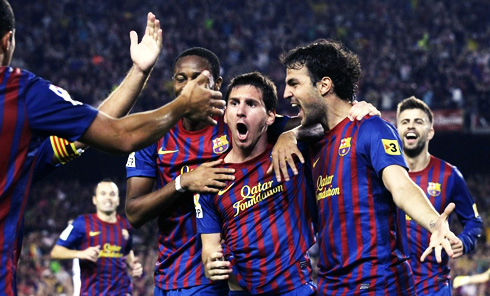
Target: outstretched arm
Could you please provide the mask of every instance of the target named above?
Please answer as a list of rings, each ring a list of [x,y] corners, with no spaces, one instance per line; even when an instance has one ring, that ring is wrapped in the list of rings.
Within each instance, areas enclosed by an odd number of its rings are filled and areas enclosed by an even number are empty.
[[[134,31],[129,32],[131,41],[130,51],[133,64],[127,75],[121,84],[99,105],[98,109],[111,116],[118,118],[127,115],[134,105],[144,87],[147,80],[152,70],[158,59],[162,46],[162,30],[160,27],[160,22],[151,11],[147,17],[147,23],[145,33],[140,43],[138,43],[138,34]],[[88,146],[81,142],[75,141],[72,149],[64,150],[60,150],[55,147],[64,147],[71,144],[55,136],[51,136],[51,140],[54,152],[52,160],[52,164],[63,163],[73,157],[79,156],[78,149],[84,149]]]
[[[434,249],[437,262],[441,263],[441,253],[443,248],[451,258],[453,254],[451,243],[455,243],[458,240],[454,233],[450,231],[447,219],[454,208],[454,203],[448,205],[443,214],[439,214],[425,196],[424,192],[410,179],[407,172],[403,167],[396,165],[390,165],[383,170],[382,177],[384,183],[386,187],[392,194],[395,204],[400,208],[421,226],[431,233],[430,243],[429,246],[422,255],[420,259],[422,262]]]

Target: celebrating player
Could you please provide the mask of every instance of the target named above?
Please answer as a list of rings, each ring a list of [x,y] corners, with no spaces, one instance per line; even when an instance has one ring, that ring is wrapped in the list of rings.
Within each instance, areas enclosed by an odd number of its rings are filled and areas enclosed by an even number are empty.
[[[226,188],[216,193],[194,195],[197,221],[203,244],[202,259],[207,277],[213,281],[229,279],[230,295],[315,295],[315,288],[311,279],[311,266],[306,252],[316,242],[312,225],[316,213],[313,196],[311,178],[304,175],[306,165],[298,164],[298,174],[293,176],[289,181],[279,182],[272,175],[266,173],[270,163],[270,154],[272,146],[268,144],[267,129],[274,122],[277,93],[274,84],[269,79],[257,72],[236,76],[230,84],[226,93],[227,107],[225,113],[225,121],[231,129],[232,149],[221,157],[224,167],[236,170],[235,179],[228,182]],[[221,250],[221,239],[225,239]]]
[[[103,180],[96,185],[92,201],[96,208],[96,213],[82,215],[76,218],[63,232],[51,252],[51,258],[56,259],[79,259],[80,271],[81,295],[132,295],[132,281],[127,269],[130,268],[132,277],[141,277],[143,270],[142,266],[134,255],[133,251],[132,230],[128,221],[117,214],[116,210],[120,202],[118,186],[110,180]]]
[[[410,178],[425,191],[427,198],[439,213],[450,203],[454,203],[457,216],[464,229],[458,236],[456,242],[452,244],[453,258],[457,258],[475,249],[477,239],[481,234],[483,225],[475,204],[468,190],[464,180],[458,169],[450,164],[430,154],[428,150],[429,142],[434,137],[433,114],[429,107],[422,101],[414,97],[410,97],[399,103],[397,110],[397,128],[403,142],[403,154],[408,164]],[[442,254],[442,262],[438,262],[434,256],[428,256],[424,263],[418,260],[430,241],[430,233],[418,225],[408,216],[402,212],[399,217],[404,224],[406,220],[408,240],[402,240],[408,249],[410,256],[410,262],[418,295],[451,295],[449,260],[447,254]]]
[[[84,143],[109,152],[129,152],[149,145],[165,134],[183,115],[200,119],[210,124],[216,124],[211,116],[223,114],[224,103],[220,93],[208,89],[208,76],[204,73],[186,86],[179,97],[171,103],[153,111],[131,115],[121,119],[116,119],[72,99],[66,91],[31,73],[22,69],[9,67],[15,47],[15,24],[14,15],[10,5],[6,0],[0,0],[0,59],[2,63],[0,70],[0,141],[2,145],[0,156],[0,228],[0,255],[2,264],[0,264],[0,293],[8,295],[16,295],[15,272],[22,241],[22,227],[25,207],[33,176],[39,146],[48,135],[55,135],[72,141],[79,140]],[[155,28],[148,33],[158,40],[157,45],[161,46],[162,31],[159,27],[159,22],[155,20]],[[144,83],[150,71],[135,70],[130,76]],[[130,33],[132,47],[137,46],[138,38],[134,31]]]
[[[320,249],[318,285],[318,293],[323,296],[338,293],[354,294],[371,292],[382,295],[415,295],[411,271],[399,244],[400,234],[396,226],[396,206],[400,207],[432,234],[429,246],[422,256],[422,261],[434,248],[439,262],[442,248],[452,257],[451,243],[457,238],[449,230],[446,218],[455,205],[450,205],[442,215],[438,214],[426,199],[422,191],[409,178],[401,151],[399,137],[394,127],[379,117],[370,117],[360,120],[351,121],[347,118],[361,70],[357,56],[336,41],[319,40],[305,46],[296,48],[283,55],[281,60],[287,69],[286,86],[283,96],[300,109],[301,125],[320,123],[327,132],[320,141],[312,145],[310,155],[319,213],[319,228],[318,241]]]

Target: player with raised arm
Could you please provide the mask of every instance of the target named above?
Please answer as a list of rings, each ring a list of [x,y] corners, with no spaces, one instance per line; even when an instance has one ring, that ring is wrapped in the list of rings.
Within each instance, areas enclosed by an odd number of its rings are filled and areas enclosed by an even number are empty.
[[[0,222],[0,294],[16,295],[15,271],[21,250],[24,211],[35,171],[39,147],[46,137],[53,135],[72,141],[79,140],[88,145],[110,152],[130,152],[149,145],[165,134],[182,116],[192,117],[210,124],[217,124],[211,116],[222,115],[224,104],[220,93],[207,88],[209,78],[205,72],[185,87],[178,99],[156,110],[130,115],[120,119],[116,119],[72,99],[66,91],[23,69],[9,67],[15,47],[15,23],[14,14],[10,5],[6,0],[0,0],[0,60],[2,64],[0,68],[0,142],[3,148],[0,157]],[[162,30],[156,27],[152,33],[156,39],[161,40]],[[138,43],[137,33],[131,32],[131,46]],[[134,75],[143,77],[142,82],[150,74],[135,70]]]
[[[455,213],[464,229],[457,237],[457,241],[452,245],[453,258],[457,258],[475,249],[477,239],[481,234],[483,226],[482,220],[478,213],[476,206],[469,192],[462,175],[457,168],[429,153],[429,142],[434,137],[433,114],[428,105],[413,96],[399,103],[397,110],[397,128],[403,142],[403,154],[408,164],[410,178],[423,190],[427,198],[438,212],[442,212],[450,202],[456,204]],[[401,223],[406,223],[407,229],[407,240],[403,241],[410,255],[410,262],[418,295],[451,295],[449,260],[447,254],[442,254],[442,262],[438,262],[434,256],[428,256],[424,263],[418,260],[430,241],[430,233],[416,223],[402,211],[399,217]]]
[[[418,186],[409,178],[406,165],[401,152],[400,139],[394,127],[377,116],[351,121],[348,116],[361,70],[357,56],[338,42],[322,39],[291,50],[283,55],[281,59],[287,70],[286,85],[284,97],[300,108],[301,124],[307,126],[314,123],[320,123],[326,131],[322,139],[311,146],[310,156],[319,212],[319,226],[318,241],[320,249],[318,283],[318,295],[329,295],[341,293],[352,295],[367,293],[379,295],[415,295],[412,273],[401,248],[399,230],[396,226],[397,216],[396,206],[402,208],[416,221],[432,233],[429,246],[421,257],[422,261],[434,248],[437,260],[441,260],[442,248],[452,257],[451,243],[457,238],[448,228],[447,217],[453,208],[452,203],[441,216],[435,211]]]
[[[96,213],[82,215],[76,218],[63,232],[51,252],[51,259],[79,259],[81,288],[80,295],[132,295],[132,283],[131,276],[138,278],[142,276],[143,270],[142,266],[134,255],[133,250],[132,228],[126,219],[118,215],[116,211],[120,200],[118,186],[113,182],[107,179],[96,184],[92,201],[96,209]],[[131,273],[127,272],[129,267]]]
[[[227,286],[222,284],[218,285],[211,283],[205,276],[201,261],[201,241],[196,228],[196,220],[193,205],[193,193],[217,192],[226,185],[226,181],[233,180],[234,170],[216,167],[223,161],[217,158],[230,149],[231,145],[228,127],[221,116],[216,118],[217,126],[210,127],[195,119],[184,116],[171,130],[167,135],[149,147],[131,154],[126,165],[128,178],[127,183],[126,212],[129,221],[136,227],[158,217],[159,233],[159,256],[155,269],[155,295],[164,295],[164,293],[180,293],[184,295],[205,295],[207,290],[210,296],[226,292]],[[213,89],[219,90],[221,83],[219,60],[213,52],[203,48],[191,48],[181,53],[175,60],[173,80],[174,90],[177,96],[187,84],[195,80],[202,71],[211,71],[214,82]],[[269,131],[269,139],[273,139],[284,130],[292,128],[299,124],[299,118],[278,117]],[[361,105],[354,109],[366,114],[372,111],[372,106]],[[155,183],[157,190],[153,190]]]

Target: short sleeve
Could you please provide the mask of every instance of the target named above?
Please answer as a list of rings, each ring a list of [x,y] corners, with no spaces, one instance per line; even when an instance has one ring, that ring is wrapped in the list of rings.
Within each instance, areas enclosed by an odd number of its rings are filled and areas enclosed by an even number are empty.
[[[34,132],[44,136],[55,135],[74,141],[80,138],[86,131],[98,114],[97,110],[90,106],[74,100],[70,96],[67,91],[48,82],[38,77],[32,77],[28,81],[28,85],[25,96],[26,100],[26,111],[30,127]]]
[[[220,233],[221,231],[222,222],[217,211],[213,201],[213,195],[209,194],[194,194],[194,202],[196,213],[197,227],[198,233]]]
[[[79,217],[73,221],[73,223],[68,226],[61,234],[56,244],[64,247],[70,249],[79,249],[80,246],[85,236],[85,231],[84,222],[82,217]]]
[[[401,140],[395,128],[392,124],[377,116],[373,116],[363,121],[359,128],[358,151],[369,160],[368,161],[379,176],[384,168],[391,165],[398,165],[403,167],[408,170],[408,167],[402,153],[402,145]]]
[[[141,150],[131,153],[128,158],[126,165],[127,178],[136,177],[143,177],[156,178],[157,176],[156,151],[157,143],[155,143]]]

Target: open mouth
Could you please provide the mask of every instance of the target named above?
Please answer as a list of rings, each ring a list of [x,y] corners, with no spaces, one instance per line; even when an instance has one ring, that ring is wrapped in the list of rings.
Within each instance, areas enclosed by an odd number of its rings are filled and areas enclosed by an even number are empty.
[[[248,128],[245,124],[241,123],[237,123],[237,129],[238,137],[241,141],[242,140],[246,139],[248,132]]]

